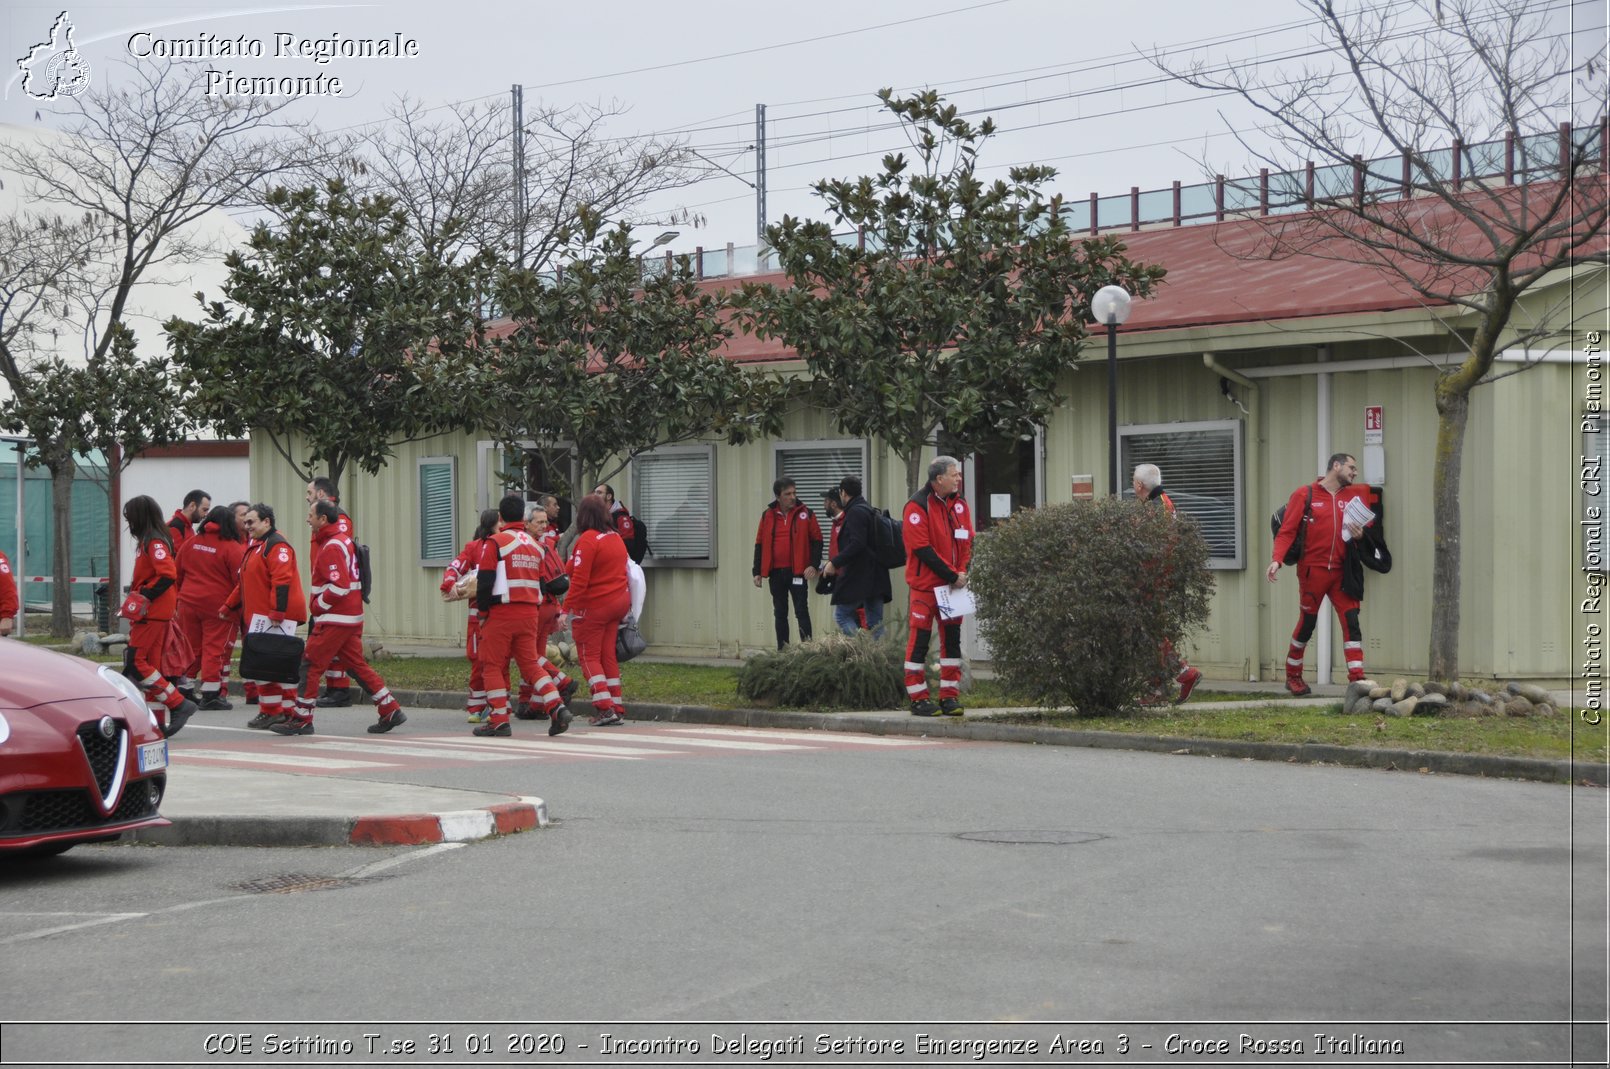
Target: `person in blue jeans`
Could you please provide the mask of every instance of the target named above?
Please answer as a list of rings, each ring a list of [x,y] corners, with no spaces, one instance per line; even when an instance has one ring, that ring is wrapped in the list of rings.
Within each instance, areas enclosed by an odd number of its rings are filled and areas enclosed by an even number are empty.
[[[844,510],[843,522],[838,531],[836,551],[831,554],[823,573],[833,578],[831,599],[835,623],[844,634],[853,635],[859,630],[868,630],[881,639],[884,605],[892,601],[892,585],[888,570],[878,564],[872,549],[874,511],[864,497],[861,478],[852,475],[844,477],[837,490]]]

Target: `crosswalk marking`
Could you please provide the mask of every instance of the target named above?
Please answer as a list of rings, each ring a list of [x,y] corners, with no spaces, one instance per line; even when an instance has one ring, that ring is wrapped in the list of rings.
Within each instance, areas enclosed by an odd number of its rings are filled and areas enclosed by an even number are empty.
[[[205,739],[206,745],[190,749],[188,738],[175,743],[171,754],[176,765],[195,764],[247,765],[310,773],[354,773],[446,767],[461,764],[555,761],[634,761],[660,758],[781,755],[861,748],[945,745],[944,739],[891,738],[841,732],[813,732],[636,723],[624,728],[590,729],[586,727],[550,738],[540,723],[527,735],[516,725],[513,737],[475,738],[465,734],[433,734],[405,733],[395,736],[371,737],[342,735],[278,737],[250,731],[249,737]]]
[[[665,729],[669,735],[697,735],[712,734],[779,739],[801,740],[818,743],[837,743],[852,738],[855,745],[905,747],[939,745],[941,740],[912,737],[875,737],[837,732],[833,733],[783,730],[703,727],[675,727]]]
[[[370,760],[351,760],[317,757],[276,747],[272,749],[241,751],[172,748],[174,757],[179,764],[193,759],[262,764],[287,765],[334,771],[402,767],[396,764]]]

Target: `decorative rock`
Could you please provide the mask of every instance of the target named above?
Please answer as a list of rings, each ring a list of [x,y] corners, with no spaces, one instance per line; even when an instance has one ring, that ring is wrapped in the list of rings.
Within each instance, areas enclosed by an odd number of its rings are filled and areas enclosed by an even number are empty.
[[[1450,704],[1448,698],[1442,694],[1429,692],[1420,698],[1416,710],[1416,715],[1440,715],[1446,707]]]
[[[92,632],[85,632],[74,636],[74,645],[86,655],[94,655],[104,652],[102,644],[98,635]]]
[[[564,661],[557,645],[550,643],[546,647],[544,654],[551,663],[559,664]]]
[[[1425,686],[1419,683],[1411,683],[1408,688],[1407,696],[1411,697],[1420,698],[1424,697],[1427,692]]]
[[[1448,686],[1442,683],[1433,681],[1428,682],[1423,685],[1424,696],[1431,695],[1446,696],[1450,693]]]
[[[1362,715],[1372,712],[1374,703],[1366,692],[1357,696],[1349,702],[1344,703],[1344,712],[1349,715]]]
[[[1420,699],[1413,696],[1408,696],[1403,699],[1393,704],[1392,708],[1396,716],[1405,717],[1414,715]]]
[[[1513,717],[1529,717],[1534,715],[1532,703],[1517,695],[1504,705],[1503,710],[1506,715]]]
[[[1477,688],[1469,688],[1466,692],[1465,699],[1484,705],[1490,705],[1494,703],[1493,696],[1484,691]]]
[[[1400,715],[1395,711],[1394,704],[1389,697],[1381,697],[1373,700],[1371,707],[1375,712],[1382,713],[1388,715]]]
[[[1542,688],[1529,684],[1514,682],[1510,682],[1505,689],[1510,693],[1519,696],[1535,705],[1548,703],[1551,699],[1549,693]]]
[[[1361,696],[1366,696],[1371,688],[1367,681],[1357,681],[1348,683],[1344,696],[1344,708],[1350,708]]]
[[[1369,690],[1368,695],[1373,699],[1387,698],[1390,694],[1390,688],[1379,686],[1375,686]]]
[[[1401,701],[1408,695],[1409,682],[1405,679],[1401,677],[1393,680],[1390,688],[1389,695],[1395,703]]]
[[[91,637],[92,633],[85,631],[77,631],[72,636],[69,642],[69,651],[76,653],[80,653],[84,651],[84,646],[87,639]]]
[[[1456,681],[1451,684],[1447,693],[1453,698],[1458,701],[1464,701],[1468,699],[1470,693],[1468,688],[1461,683]]]
[[[1553,705],[1549,703],[1541,703],[1534,706],[1534,715],[1541,718],[1551,718],[1557,715],[1557,711]]]
[[[104,648],[110,649],[110,647],[127,643],[129,637],[125,634],[116,632],[99,636],[99,641]]]

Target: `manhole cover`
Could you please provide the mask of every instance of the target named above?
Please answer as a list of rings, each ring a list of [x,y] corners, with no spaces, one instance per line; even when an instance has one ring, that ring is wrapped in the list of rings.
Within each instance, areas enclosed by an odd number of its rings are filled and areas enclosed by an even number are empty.
[[[283,874],[244,882],[233,885],[233,889],[252,894],[283,893],[294,893],[341,888],[368,882],[358,878],[296,874]]]
[[[1013,845],[1075,845],[1093,842],[1108,838],[1104,834],[1075,831],[1035,830],[996,830],[959,833],[956,837],[967,841],[997,843]]]

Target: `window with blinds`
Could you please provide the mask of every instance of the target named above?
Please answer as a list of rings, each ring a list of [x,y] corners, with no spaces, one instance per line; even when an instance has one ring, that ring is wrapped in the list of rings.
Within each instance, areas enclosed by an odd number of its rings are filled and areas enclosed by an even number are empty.
[[[1242,495],[1242,424],[1238,420],[1119,427],[1119,447],[1124,497],[1134,498],[1131,479],[1135,467],[1145,462],[1157,465],[1163,476],[1163,488],[1176,505],[1177,512],[1195,519],[1210,548],[1209,568],[1238,570],[1245,566]]]
[[[648,535],[649,555],[643,563],[661,566],[714,567],[716,563],[714,539],[715,507],[713,492],[714,451],[712,445],[666,447],[637,457],[632,463],[632,510]]]
[[[421,567],[444,567],[454,559],[458,549],[455,524],[456,480],[456,457],[425,457],[419,459],[417,469],[419,532],[419,562]]]
[[[775,478],[793,478],[800,500],[822,516],[822,491],[837,486],[846,475],[857,475],[866,484],[868,451],[866,439],[846,439],[803,442],[776,443],[773,447]]]

